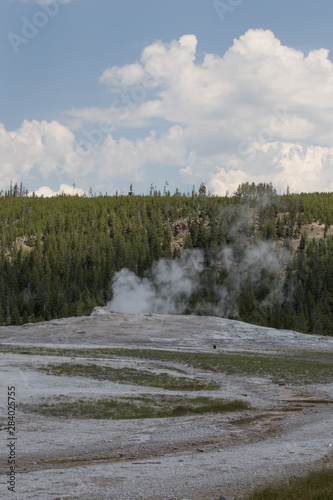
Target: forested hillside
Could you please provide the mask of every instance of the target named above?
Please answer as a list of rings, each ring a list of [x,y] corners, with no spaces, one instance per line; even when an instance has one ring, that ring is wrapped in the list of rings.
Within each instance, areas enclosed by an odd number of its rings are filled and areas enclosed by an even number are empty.
[[[153,263],[162,258],[177,259],[194,249],[202,249],[204,265],[198,276],[197,286],[184,305],[184,313],[215,314],[271,327],[292,329],[308,333],[333,335],[333,193],[287,194],[278,197],[272,185],[242,184],[231,197],[210,196],[203,183],[197,191],[187,194],[151,191],[150,196],[136,196],[131,189],[128,195],[82,197],[65,195],[52,198],[29,197],[25,189],[16,185],[0,196],[0,325],[19,324],[56,318],[90,314],[95,305],[104,305],[112,299],[113,289],[112,281],[117,271],[126,268],[140,277],[148,276]]]

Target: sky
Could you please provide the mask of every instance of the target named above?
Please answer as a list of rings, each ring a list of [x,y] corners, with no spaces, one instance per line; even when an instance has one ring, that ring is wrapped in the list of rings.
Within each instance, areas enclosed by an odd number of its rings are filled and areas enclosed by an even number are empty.
[[[333,37],[332,33],[333,3],[326,0],[176,0],[2,0],[0,6],[0,183],[0,190],[7,190],[11,182],[21,183],[31,192],[46,196],[62,193],[127,194],[132,183],[134,194],[148,194],[151,189],[190,192],[204,182],[212,195],[229,195],[243,182],[272,182],[280,194],[288,188],[294,192],[333,191]]]

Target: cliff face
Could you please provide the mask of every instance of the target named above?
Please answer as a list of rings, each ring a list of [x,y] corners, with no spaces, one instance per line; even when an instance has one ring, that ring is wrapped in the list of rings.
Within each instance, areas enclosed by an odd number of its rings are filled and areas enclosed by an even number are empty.
[[[170,226],[172,236],[171,247],[172,252],[177,251],[183,251],[185,244],[185,239],[186,235],[190,233],[191,220],[188,218],[180,218],[173,222]]]
[[[295,223],[293,226],[292,236],[290,239],[291,243],[295,250],[297,250],[301,241],[302,235],[309,239],[313,239],[320,241],[330,236],[333,236],[333,225],[329,226],[317,221],[310,224],[303,224],[299,226]],[[200,218],[197,219],[185,217],[180,217],[172,223],[169,223],[172,238],[171,247],[172,251],[177,250],[181,251],[184,249],[186,236],[190,234],[190,228],[194,221],[197,231],[201,222]],[[252,240],[255,233],[258,233],[261,229],[258,215],[251,211],[252,225],[253,229]],[[204,226],[210,236],[212,224],[208,216],[204,221]],[[288,237],[287,233],[275,240],[282,245]],[[276,217],[276,222],[283,219],[285,213],[279,213]],[[221,224],[221,220],[216,220],[216,224],[217,228]],[[247,232],[245,228],[244,235]]]
[[[172,237],[171,245],[172,253],[176,250],[181,251],[185,248],[185,240],[186,236],[190,234],[191,227],[194,223],[197,231],[198,230],[203,220],[199,218],[197,219],[185,217],[180,217],[172,223],[169,223]],[[211,232],[211,222],[207,216],[203,222],[203,224],[209,236]],[[221,224],[217,220],[217,225]]]

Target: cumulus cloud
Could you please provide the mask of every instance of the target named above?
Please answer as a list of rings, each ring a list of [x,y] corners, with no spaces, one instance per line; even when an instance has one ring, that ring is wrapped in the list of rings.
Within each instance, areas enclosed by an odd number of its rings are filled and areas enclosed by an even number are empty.
[[[111,85],[114,87],[121,86],[128,86],[133,85],[137,83],[141,84],[144,76],[144,70],[140,64],[132,64],[122,67],[113,67],[106,70],[100,78],[100,82]]]
[[[52,197],[64,194],[74,196],[83,196],[87,194],[83,189],[77,187],[72,185],[72,186],[64,184],[61,184],[59,190],[55,191],[48,187],[49,186],[44,186],[35,191],[29,194],[31,197],[33,194],[38,197]]]
[[[333,138],[330,133],[333,123],[333,66],[326,49],[314,50],[307,54],[281,44],[270,30],[249,30],[235,42],[224,55],[206,54],[202,62],[196,60],[197,38],[193,35],[186,35],[169,43],[157,41],[145,48],[139,61],[123,67],[109,67],[99,79],[114,92],[123,93],[109,110],[72,110],[72,116],[84,120],[103,118],[110,118],[116,127],[122,128],[146,125],[158,119],[181,127],[184,147],[177,159],[184,182],[197,183],[204,179],[215,193],[225,194],[226,190],[232,191],[239,183],[247,180],[260,182],[270,180],[281,189],[294,185],[294,172],[304,172],[301,185],[297,185],[297,189],[329,189],[333,182],[332,165]],[[139,87],[146,98],[144,102],[135,98],[134,88],[139,96]],[[188,154],[183,154],[185,146]]]
[[[248,31],[233,43],[232,47],[222,56],[207,53],[201,63],[196,62],[196,50],[197,40],[194,35],[186,35],[170,43],[156,42],[145,48],[139,62],[121,67],[112,67],[105,70],[100,80],[115,90],[133,85],[158,84],[158,98],[148,106],[146,102],[137,106],[144,118],[162,118],[171,122],[179,122],[191,126],[201,124],[207,120],[213,126],[218,126],[217,132],[228,131],[228,138],[234,137],[237,142],[249,135],[258,133],[260,128],[267,126],[277,108],[287,108],[290,118],[279,131],[275,130],[275,136],[289,141],[315,139],[314,134],[321,138],[324,131],[324,123],[332,120],[329,110],[333,108],[333,64],[328,58],[328,51],[324,49],[312,51],[306,56],[301,52],[289,47],[283,46],[270,30],[258,30]]]
[[[120,179],[139,179],[144,173],[144,167],[151,164],[177,166],[180,158],[186,155],[186,145],[182,138],[183,129],[176,125],[172,127],[165,133],[158,136],[153,130],[147,137],[130,140],[124,137],[117,140],[111,134],[106,124],[93,128],[87,128],[80,131],[76,135],[67,127],[55,121],[51,122],[24,121],[21,127],[14,131],[7,131],[2,123],[0,126],[0,184],[7,187],[11,181],[18,182],[23,179],[36,178],[46,180],[52,177],[64,184],[74,182],[83,186],[87,191],[92,184],[96,190],[103,190],[112,188],[113,182]],[[48,196],[43,186],[41,194]]]
[[[72,149],[75,141],[73,133],[66,127],[55,121],[49,122],[43,121],[41,122],[34,120],[30,122],[25,120],[17,130],[13,131],[7,131],[3,124],[0,124],[0,149],[1,155],[0,182],[6,185],[10,180],[17,181],[33,173],[45,179],[56,169],[58,164],[65,164],[65,152]]]
[[[180,181],[197,185],[204,180],[212,192],[224,195],[228,189],[230,193],[242,182],[272,182],[278,189],[285,190],[287,185],[296,190],[331,190],[333,185],[333,137],[330,132],[333,125],[333,66],[326,49],[313,50],[307,54],[284,45],[269,30],[251,29],[234,41],[227,52],[221,55],[208,53],[199,62],[196,57],[197,39],[194,34],[188,34],[170,42],[156,41],[143,50],[140,60],[126,65],[106,68],[99,81],[110,89],[110,105],[107,109],[89,108],[68,111],[68,125],[27,122],[12,137],[6,134],[6,141],[12,141],[13,146],[2,155],[2,178],[8,178],[9,171],[29,172],[32,164],[42,172],[49,172],[57,161],[67,174],[71,168],[82,177],[94,174],[99,183],[106,185],[121,176],[133,179],[145,179],[145,169],[152,165],[178,167]],[[38,137],[34,139],[31,132],[26,142],[22,141],[23,129],[33,128]],[[97,130],[98,141],[87,139],[85,131]],[[43,127],[48,129],[49,142],[39,141]],[[63,144],[52,149],[51,144],[62,132]],[[98,132],[102,121],[111,124],[108,131]],[[133,138],[133,130],[137,130],[137,139]]]

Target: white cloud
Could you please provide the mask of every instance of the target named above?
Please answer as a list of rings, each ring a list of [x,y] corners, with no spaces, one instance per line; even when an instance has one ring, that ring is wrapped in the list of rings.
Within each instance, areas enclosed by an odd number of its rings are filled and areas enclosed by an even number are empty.
[[[234,43],[224,56],[206,54],[202,63],[197,63],[195,59],[196,41],[195,35],[186,35],[170,43],[156,42],[145,49],[139,62],[119,68],[115,67],[108,68],[103,74],[100,81],[109,85],[114,90],[121,89],[125,92],[130,85],[140,85],[147,91],[148,82],[153,86],[154,81],[158,88],[158,98],[144,103],[129,95],[128,99],[136,109],[132,114],[135,121],[140,115],[143,119],[162,118],[172,123],[177,122],[192,126],[207,122],[218,127],[218,131],[224,131],[235,140],[241,140],[248,135],[257,133],[259,128],[265,126],[276,108],[286,108],[288,113],[294,117],[277,136],[282,139],[295,140],[316,140],[322,137],[327,123],[332,121],[331,113],[333,106],[333,64],[328,58],[328,51],[324,49],[313,51],[306,56],[301,52],[282,45],[270,30],[249,30]]]
[[[103,83],[115,86],[128,86],[136,84],[141,83],[144,76],[144,70],[140,64],[133,64],[122,67],[113,67],[105,70],[103,74],[100,78],[100,82]]]
[[[285,190],[286,186],[301,191],[333,189],[333,66],[326,49],[315,50],[306,55],[290,47],[283,46],[270,30],[249,30],[235,42],[224,55],[206,54],[200,63],[196,58],[197,38],[193,35],[185,35],[168,43],[156,41],[143,50],[140,60],[127,65],[106,68],[99,80],[111,90],[110,107],[106,109],[90,108],[70,111],[67,128],[56,122],[26,122],[15,132],[2,131],[4,138],[0,135],[2,167],[0,179],[8,179],[12,172],[22,175],[28,173],[34,168],[46,177],[57,163],[63,164],[64,176],[74,172],[76,183],[93,175],[98,188],[114,184],[118,178],[145,179],[146,166],[170,165],[179,168],[180,180],[198,186],[201,181],[207,182],[210,189],[219,194],[234,190],[241,181],[272,182],[278,189]],[[128,128],[133,138],[133,128],[137,129],[137,139],[128,139]],[[107,131],[101,131],[101,120],[108,122]],[[97,140],[87,139],[92,129]],[[151,129],[149,133],[140,131],[144,127]]]
[[[299,172],[305,173],[301,182],[297,183],[298,189],[328,189],[333,181],[331,173],[333,138],[330,132],[333,126],[333,64],[328,58],[328,51],[324,49],[311,51],[308,55],[282,44],[270,30],[249,30],[233,43],[232,47],[222,56],[207,53],[201,63],[196,62],[196,36],[186,35],[169,43],[158,41],[145,48],[139,62],[121,67],[111,67],[104,72],[100,81],[110,86],[111,90],[122,93],[112,107],[106,110],[90,109],[72,111],[70,116],[83,122],[109,118],[115,127],[125,131],[127,127],[139,127],[160,120],[177,125],[182,128],[181,136],[183,143],[178,161],[181,175],[190,183],[205,180],[215,192],[223,194],[227,189],[232,190],[242,181],[271,181],[283,189],[296,183],[294,176]],[[137,93],[140,86],[146,97],[144,103],[135,98],[134,87]],[[184,156],[185,148],[190,154]]]
[[[1,154],[0,167],[0,182],[8,184],[10,180],[17,181],[34,172],[45,179],[56,169],[59,163],[64,163],[65,157],[65,151],[73,148],[74,140],[74,135],[68,128],[55,121],[49,122],[44,121],[40,122],[34,120],[30,122],[25,120],[21,126],[16,131],[6,131],[4,125],[0,123],[0,150]]]
[[[91,129],[81,130],[76,138],[71,130],[57,122],[39,122],[35,120],[31,122],[24,121],[21,127],[15,131],[6,131],[4,125],[0,123],[0,184],[6,188],[12,180],[13,183],[32,178],[45,180],[55,176],[65,186],[67,180],[84,186],[87,191],[91,185],[98,191],[112,190],[113,185],[115,180],[138,179],[143,175],[144,167],[148,164],[179,166],[179,160],[186,156],[186,147],[183,138],[183,129],[177,125],[170,128],[166,133],[159,136],[153,131],[146,137],[130,140],[124,137],[116,141],[109,132],[107,126]],[[47,191],[44,185],[38,193],[49,196],[58,194],[62,192],[62,188],[58,191]]]
[[[277,169],[280,170],[276,177],[277,184],[288,185],[292,190],[301,192],[309,190],[314,191],[327,190],[331,190],[333,185],[332,169],[333,165],[333,148],[329,148],[318,146],[311,146],[305,147],[298,144],[277,144],[278,153],[274,157],[272,161],[276,164]]]
[[[29,193],[30,196],[34,195],[38,197],[52,197],[64,194],[74,196],[80,196],[87,195],[87,193],[82,189],[72,185],[72,186],[65,184],[61,184],[59,190],[55,191],[48,187],[49,186],[44,186],[40,188],[32,193]]]

